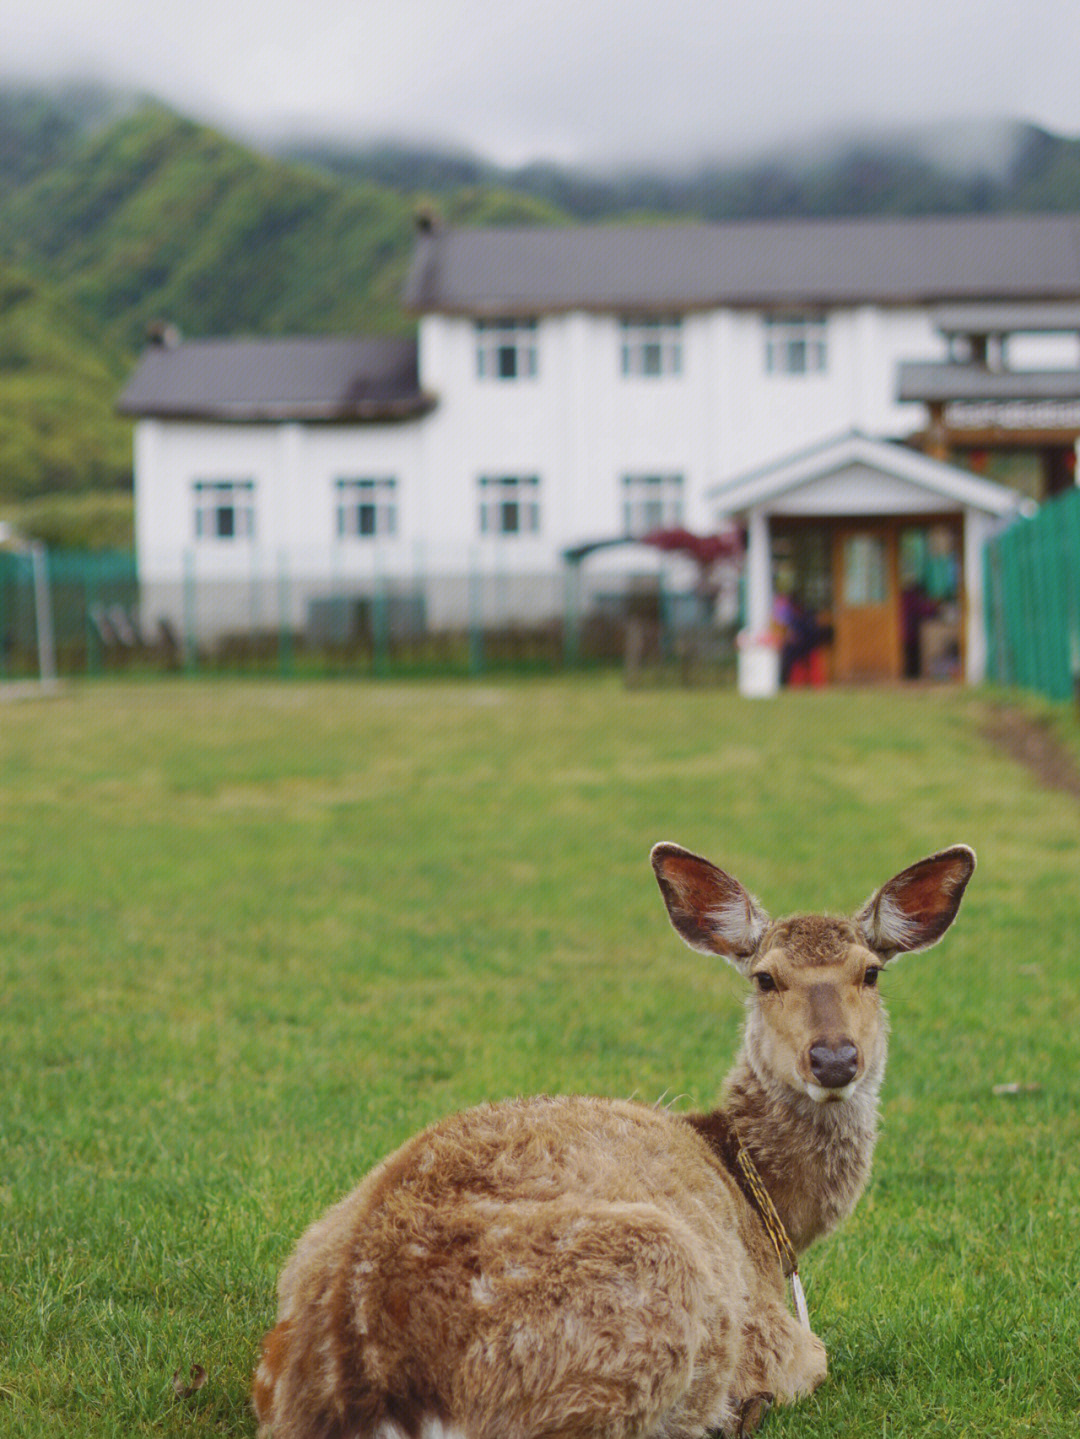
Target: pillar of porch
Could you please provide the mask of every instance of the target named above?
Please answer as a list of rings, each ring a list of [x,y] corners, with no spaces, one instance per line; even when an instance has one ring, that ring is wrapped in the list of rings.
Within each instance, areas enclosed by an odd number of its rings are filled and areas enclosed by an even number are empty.
[[[981,684],[986,678],[988,654],[983,576],[984,550],[991,532],[990,527],[982,514],[969,508],[964,511],[963,556],[965,631],[964,659],[965,679],[969,684]]]
[[[746,569],[746,626],[751,636],[756,638],[765,634],[771,624],[773,605],[770,526],[767,513],[759,508],[748,514]]]

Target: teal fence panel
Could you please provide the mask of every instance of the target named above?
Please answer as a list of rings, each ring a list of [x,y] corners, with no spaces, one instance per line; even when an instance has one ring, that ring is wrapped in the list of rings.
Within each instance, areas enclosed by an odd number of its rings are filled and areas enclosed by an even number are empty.
[[[1080,681],[1080,489],[1048,501],[1034,518],[1018,522],[988,545],[985,554],[986,625],[989,642],[989,674],[997,683],[1031,689],[1059,701],[1076,695]]]
[[[47,551],[45,557],[57,667],[61,674],[99,673],[106,665],[106,656],[134,652],[138,647],[138,589],[134,556],[125,552],[81,552]],[[36,676],[39,662],[33,567],[29,554],[5,552],[0,553],[0,677]]]

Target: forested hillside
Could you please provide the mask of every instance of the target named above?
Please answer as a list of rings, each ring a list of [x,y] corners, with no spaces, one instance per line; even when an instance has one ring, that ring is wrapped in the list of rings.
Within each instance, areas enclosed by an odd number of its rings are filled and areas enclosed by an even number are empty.
[[[276,154],[243,144],[143,97],[84,86],[55,92],[0,88],[0,506],[59,492],[123,490],[130,484],[130,426],[113,415],[113,402],[152,321],[170,320],[185,334],[403,332],[412,324],[398,302],[418,206],[434,204],[454,223],[570,223],[589,219],[714,218],[852,213],[1080,208],[1080,143],[1013,126],[1009,159],[957,170],[910,148],[849,147],[818,158],[700,169],[683,177],[643,172],[601,177],[545,165],[504,171],[479,159],[393,145],[351,150],[320,144],[278,145]]]

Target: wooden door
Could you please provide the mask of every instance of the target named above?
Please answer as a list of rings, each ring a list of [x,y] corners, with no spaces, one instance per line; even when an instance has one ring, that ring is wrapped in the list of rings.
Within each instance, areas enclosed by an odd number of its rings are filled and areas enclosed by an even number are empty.
[[[834,677],[841,682],[877,681],[898,679],[902,673],[897,562],[897,540],[895,527],[886,523],[865,522],[842,527],[836,533],[834,556],[835,574],[834,605]]]

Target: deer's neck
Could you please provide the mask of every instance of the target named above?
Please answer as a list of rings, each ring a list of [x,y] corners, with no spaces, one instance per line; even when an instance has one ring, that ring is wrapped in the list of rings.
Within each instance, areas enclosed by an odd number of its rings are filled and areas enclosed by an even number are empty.
[[[844,1101],[821,1104],[756,1071],[745,1048],[725,1082],[722,1109],[754,1163],[796,1250],[801,1250],[836,1227],[853,1209],[868,1179],[877,1131],[877,1099],[882,1069],[866,1074],[856,1092]]]

